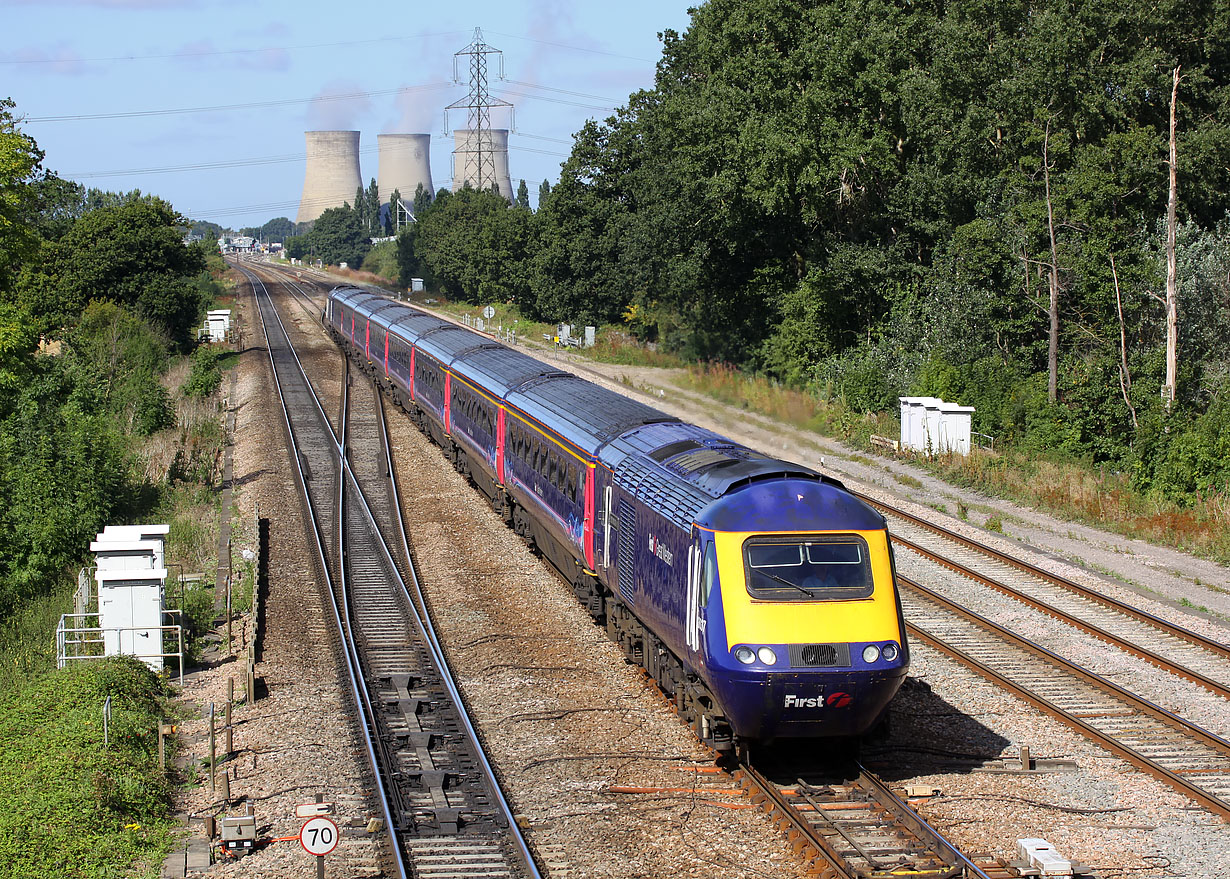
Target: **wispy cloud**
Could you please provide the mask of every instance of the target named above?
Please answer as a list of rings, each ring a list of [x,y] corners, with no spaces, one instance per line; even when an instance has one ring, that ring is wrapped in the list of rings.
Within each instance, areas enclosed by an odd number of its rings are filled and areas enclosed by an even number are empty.
[[[7,65],[28,65],[36,69],[40,73],[48,73],[69,76],[81,76],[88,72],[88,65],[79,53],[63,44],[51,47],[41,47],[33,46],[16,49],[0,58]]]

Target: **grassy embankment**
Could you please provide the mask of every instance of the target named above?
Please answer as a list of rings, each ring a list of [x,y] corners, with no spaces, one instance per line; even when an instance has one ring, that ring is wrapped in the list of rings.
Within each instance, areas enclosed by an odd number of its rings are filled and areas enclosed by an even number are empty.
[[[175,830],[169,815],[170,783],[157,764],[157,725],[170,711],[167,685],[139,662],[119,658],[55,667],[54,630],[60,614],[71,611],[76,572],[68,572],[46,595],[22,605],[0,631],[0,779],[0,879],[55,876],[110,877],[124,875],[157,876]],[[197,656],[214,621],[213,583],[219,520],[222,451],[226,441],[219,388],[224,371],[237,363],[237,353],[179,359],[161,379],[176,401],[176,423],[134,445],[130,478],[137,486],[142,509],[131,511],[135,521],[170,523],[166,553],[171,573],[167,588],[167,606],[183,608],[189,657]],[[253,564],[240,560],[232,604],[239,613],[251,607]],[[101,713],[107,695],[113,697],[109,747],[104,748]],[[237,539],[250,542],[251,523],[234,523]],[[200,579],[183,585],[180,574],[203,573]],[[185,387],[205,388],[204,395],[184,396]]]
[[[1189,505],[1135,491],[1126,475],[1106,471],[1080,461],[1041,458],[1010,451],[993,453],[975,449],[968,457],[952,455],[933,457],[911,456],[910,461],[951,483],[1029,506],[1065,519],[1108,529],[1123,535],[1171,546],[1230,565],[1230,498],[1221,493],[1197,498]],[[726,367],[690,367],[681,381],[684,386],[734,406],[746,408],[793,426],[843,440],[860,453],[881,454],[869,441],[873,434],[897,438],[899,427],[896,412],[863,415],[851,412],[839,399],[824,399],[817,395],[781,387],[763,378],[747,376]],[[994,528],[997,520],[993,517],[987,524]]]
[[[115,657],[33,677],[0,698],[0,805],[0,876],[4,879],[45,879],[49,877],[79,877],[158,876],[175,827],[168,810],[170,783],[158,765],[157,728],[167,715],[166,688],[144,664],[129,658]],[[104,741],[103,705],[111,697],[111,715]]]

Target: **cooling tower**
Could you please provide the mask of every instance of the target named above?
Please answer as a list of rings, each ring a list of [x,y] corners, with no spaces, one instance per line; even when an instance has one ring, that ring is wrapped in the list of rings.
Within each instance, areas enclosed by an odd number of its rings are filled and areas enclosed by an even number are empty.
[[[394,190],[398,191],[404,204],[410,207],[420,183],[428,194],[434,195],[429,161],[430,134],[382,134],[377,136],[378,146],[378,191],[382,205],[388,203]]]
[[[457,191],[468,182],[473,188],[478,188],[480,154],[482,161],[482,189],[488,189],[493,181],[498,184],[500,194],[512,201],[514,196],[508,164],[508,129],[492,129],[472,130],[464,129],[454,131],[454,172],[452,190]],[[482,138],[480,151],[480,133]]]
[[[327,209],[354,202],[357,189],[362,185],[359,162],[359,131],[306,131],[306,167],[302,197],[296,222],[314,221]]]

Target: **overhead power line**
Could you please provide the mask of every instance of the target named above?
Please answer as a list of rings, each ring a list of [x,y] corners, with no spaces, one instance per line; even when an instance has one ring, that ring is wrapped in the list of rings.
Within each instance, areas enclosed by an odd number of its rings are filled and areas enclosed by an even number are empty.
[[[579,97],[602,101],[609,104],[616,104],[620,101],[607,97],[572,91],[531,83],[513,80],[505,80],[506,82],[521,87],[547,91]]]
[[[304,44],[289,46],[272,46],[245,48],[177,52],[139,55],[126,55],[85,58],[56,57],[50,58],[0,58],[0,65],[10,65],[56,63],[104,63],[126,61],[165,60],[171,59],[256,54],[268,52],[341,47],[393,42],[403,42],[414,39],[426,39],[455,36],[466,31],[449,31],[449,32],[322,43]]]
[[[80,114],[36,117],[26,117],[25,123],[42,123],[164,116],[211,112],[270,108],[280,106],[318,102],[327,102],[452,88],[454,84],[445,82],[380,90],[342,94],[321,95],[309,98],[299,98],[249,103],[188,108],[181,108],[89,114]]]
[[[305,154],[298,153],[211,162],[203,162],[169,166],[124,169],[103,171],[61,172],[59,176],[75,181],[112,177],[139,176],[155,174],[191,172],[306,162]],[[509,150],[534,153],[565,158],[568,154],[510,143]],[[511,136],[562,144],[571,145],[571,140],[516,132]],[[360,155],[369,155],[378,153],[378,147],[364,147],[359,150]],[[412,149],[408,146],[402,149]]]

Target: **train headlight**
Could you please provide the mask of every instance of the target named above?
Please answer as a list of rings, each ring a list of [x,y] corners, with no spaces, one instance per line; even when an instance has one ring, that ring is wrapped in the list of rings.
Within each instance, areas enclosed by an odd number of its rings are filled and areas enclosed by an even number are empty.
[[[734,654],[737,660],[746,665],[752,664],[756,659],[756,653],[750,647],[744,646],[740,646],[734,649]]]
[[[865,647],[862,653],[863,660],[868,664],[876,662],[880,656],[880,648],[873,644]]]
[[[777,659],[775,652],[768,646],[762,646],[757,651],[757,656],[764,665],[773,665],[776,663]]]
[[[888,662],[892,662],[896,660],[899,654],[899,649],[896,644],[890,642],[883,647],[881,652],[884,660]]]

